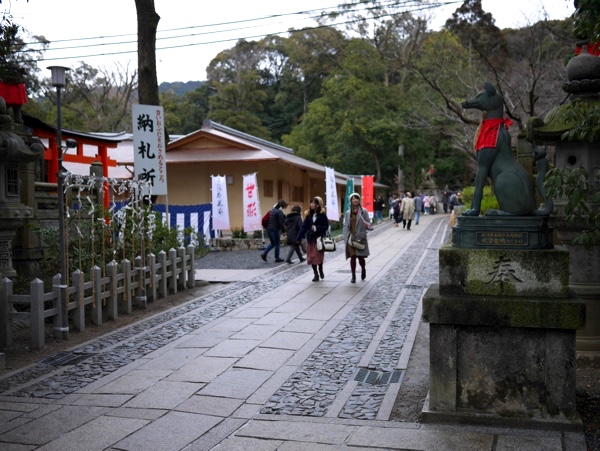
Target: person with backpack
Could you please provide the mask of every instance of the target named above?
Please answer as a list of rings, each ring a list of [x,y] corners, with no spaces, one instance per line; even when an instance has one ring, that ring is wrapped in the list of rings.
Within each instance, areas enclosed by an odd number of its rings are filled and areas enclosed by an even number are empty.
[[[284,260],[280,258],[280,234],[285,231],[285,215],[283,211],[288,205],[285,200],[281,199],[270,211],[268,220],[268,224],[266,228],[270,243],[261,254],[261,257],[263,261],[267,262],[267,255],[271,249],[275,249],[275,262],[283,262]]]
[[[301,227],[303,222],[301,214],[301,208],[298,204],[292,207],[291,213],[286,216],[285,225],[287,232],[287,244],[289,249],[286,261],[289,265],[293,263],[291,259],[295,250],[299,258],[300,262],[304,261],[301,245],[296,241],[296,237]]]

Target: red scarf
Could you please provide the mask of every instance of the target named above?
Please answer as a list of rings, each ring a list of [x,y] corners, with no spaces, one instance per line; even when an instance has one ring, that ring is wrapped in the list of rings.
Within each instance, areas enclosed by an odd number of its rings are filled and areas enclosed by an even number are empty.
[[[497,139],[501,124],[504,125],[507,129],[512,125],[512,121],[507,118],[502,118],[500,119],[484,119],[480,125],[475,135],[475,151],[479,151],[483,148],[495,148],[497,143]]]

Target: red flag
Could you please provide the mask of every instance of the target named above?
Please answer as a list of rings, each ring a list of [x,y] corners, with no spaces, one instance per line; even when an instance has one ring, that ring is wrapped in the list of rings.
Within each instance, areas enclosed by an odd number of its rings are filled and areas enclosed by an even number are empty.
[[[371,217],[373,216],[374,212],[374,176],[362,176],[362,195],[363,199],[362,206],[369,212]]]

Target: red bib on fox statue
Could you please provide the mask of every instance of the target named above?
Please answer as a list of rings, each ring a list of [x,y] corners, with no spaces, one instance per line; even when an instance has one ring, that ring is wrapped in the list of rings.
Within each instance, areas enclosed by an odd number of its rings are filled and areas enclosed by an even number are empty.
[[[512,121],[506,117],[501,119],[484,119],[475,133],[475,151],[478,151],[483,148],[490,147],[496,147],[500,126],[504,125],[507,130],[512,125]]]

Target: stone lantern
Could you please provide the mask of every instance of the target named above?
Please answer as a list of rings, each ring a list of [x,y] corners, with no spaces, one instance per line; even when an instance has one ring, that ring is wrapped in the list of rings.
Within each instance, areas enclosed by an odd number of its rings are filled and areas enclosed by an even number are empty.
[[[573,129],[576,125],[569,113],[572,108],[576,108],[585,115],[587,110],[600,108],[600,57],[588,52],[587,44],[583,44],[580,54],[572,58],[567,65],[568,81],[564,83],[562,89],[570,95],[570,102],[557,107],[547,113],[544,119],[536,117],[529,119],[527,129],[527,139],[537,144],[550,144],[555,146],[555,166],[561,169],[582,167],[587,170],[592,191],[589,197],[600,190],[600,142],[596,141],[591,142],[580,140],[564,140],[563,135]],[[585,329],[577,332],[577,351],[581,354],[600,356],[600,278],[600,243],[596,243],[590,250],[572,242],[581,231],[577,224],[567,222],[565,213],[566,199],[555,200],[555,209],[551,219],[560,241],[568,248],[570,256],[569,286],[586,304],[587,319]],[[591,209],[600,207],[589,202],[587,206]]]
[[[34,216],[33,209],[20,201],[20,181],[19,174],[20,164],[36,161],[42,157],[43,147],[42,143],[34,143],[29,147],[20,136],[13,131],[13,122],[7,110],[7,106],[4,98],[0,96],[0,277],[12,277],[16,275],[12,260],[12,241],[18,229],[23,226],[24,222]]]

